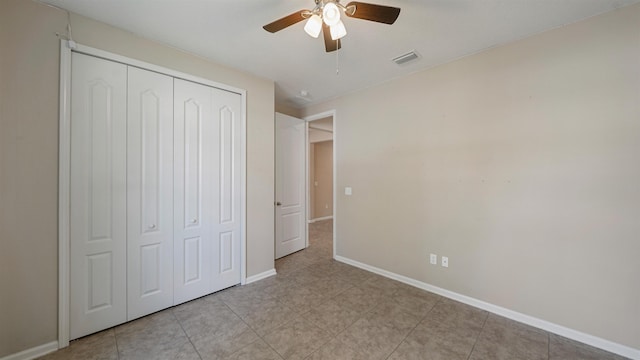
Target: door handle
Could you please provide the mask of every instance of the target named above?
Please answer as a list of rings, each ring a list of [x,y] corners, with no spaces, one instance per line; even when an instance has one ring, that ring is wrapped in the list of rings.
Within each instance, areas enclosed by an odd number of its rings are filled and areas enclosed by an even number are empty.
[[[281,202],[276,202],[275,205],[277,206],[281,206],[282,205]]]

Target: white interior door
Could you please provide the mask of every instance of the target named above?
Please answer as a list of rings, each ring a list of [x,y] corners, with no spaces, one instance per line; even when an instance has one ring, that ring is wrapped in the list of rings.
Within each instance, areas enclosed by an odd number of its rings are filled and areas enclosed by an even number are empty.
[[[129,66],[128,71],[127,165],[127,300],[128,321],[143,316],[173,305],[173,78],[165,75]]]
[[[126,142],[127,67],[122,64],[74,53],[72,58],[71,147],[70,198],[70,340],[116,325],[126,321]]]
[[[275,141],[276,153],[276,219],[275,223],[276,237],[276,259],[303,249],[306,245],[305,211],[306,207],[305,192],[305,166],[306,156],[305,152],[306,130],[306,125],[304,121],[284,114],[276,113],[276,137]]]

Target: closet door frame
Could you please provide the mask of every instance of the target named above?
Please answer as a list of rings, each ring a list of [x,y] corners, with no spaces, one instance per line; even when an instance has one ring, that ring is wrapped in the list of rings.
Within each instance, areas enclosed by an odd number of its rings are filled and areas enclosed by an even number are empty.
[[[58,254],[59,273],[58,280],[58,348],[63,348],[69,346],[70,332],[69,312],[70,294],[70,205],[71,107],[70,109],[72,52],[75,52],[117,62],[127,65],[168,75],[172,77],[202,84],[241,95],[241,146],[240,161],[241,175],[240,204],[241,208],[240,257],[240,284],[244,285],[246,281],[246,111],[246,90],[240,89],[184,73],[76,43],[61,39],[60,46],[60,88],[59,111],[59,145],[58,234],[59,241]]]

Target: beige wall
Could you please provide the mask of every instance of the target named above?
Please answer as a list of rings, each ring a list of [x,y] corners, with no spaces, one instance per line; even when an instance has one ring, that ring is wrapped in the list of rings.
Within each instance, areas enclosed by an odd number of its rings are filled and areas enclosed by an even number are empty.
[[[314,170],[314,181],[317,182],[317,186],[314,186],[313,211],[313,218],[319,218],[332,216],[333,210],[333,141],[322,141],[314,144],[313,162]]]
[[[409,277],[640,350],[640,192],[640,5],[634,5],[399,79],[305,110],[305,116],[336,108],[338,187],[337,254]],[[449,256],[449,268],[428,265],[429,253]],[[343,196],[342,187],[353,186],[353,196]]]
[[[59,44],[54,32],[64,30],[66,17],[54,10],[28,1],[2,1],[0,10],[0,129],[0,357],[52,341],[57,339],[57,240],[58,112]]]
[[[309,203],[308,205],[309,213],[308,215],[310,220],[315,218],[315,194],[316,188],[314,184],[315,174],[315,143],[310,143],[309,146],[308,162],[309,172],[309,185],[308,183],[309,189]]]
[[[54,33],[65,33],[67,14],[56,9],[25,0],[3,0],[0,5],[0,245],[0,357],[49,342],[57,340],[57,265],[58,115],[59,42]],[[255,77],[159,44],[72,13],[73,34],[76,42],[198,76],[247,90],[247,275],[251,276],[272,269],[274,264],[273,215],[274,165],[274,85],[272,81]]]

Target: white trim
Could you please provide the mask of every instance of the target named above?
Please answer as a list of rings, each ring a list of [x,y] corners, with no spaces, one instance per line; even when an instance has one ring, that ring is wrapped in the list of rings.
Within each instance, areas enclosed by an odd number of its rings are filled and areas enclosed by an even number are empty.
[[[240,193],[240,203],[242,207],[241,214],[241,239],[240,249],[241,255],[240,264],[241,274],[240,278],[242,286],[247,283],[246,272],[248,264],[247,263],[247,240],[246,236],[247,232],[247,182],[247,112],[247,100],[246,91],[242,90],[241,95],[242,120],[241,123],[241,148],[240,161],[241,165],[240,174],[241,178]]]
[[[276,270],[274,269],[270,269],[270,270],[251,276],[246,278],[246,280],[244,284],[243,285],[249,284],[255,282],[272,276],[277,275]]]
[[[94,48],[78,44],[70,48],[67,40],[61,40],[60,61],[60,97],[59,142],[59,213],[58,217],[59,235],[59,275],[58,340],[56,348],[63,348],[69,346],[69,266],[70,240],[69,236],[70,154],[70,122],[71,60],[72,51],[160,73],[176,78],[198,83],[241,95],[241,106],[243,111],[241,129],[241,185],[240,194],[242,210],[241,215],[241,245],[240,284],[247,284],[246,273],[246,241],[247,213],[246,194],[247,136],[246,132],[247,112],[247,100],[246,90],[237,88],[202,78]]]
[[[307,209],[307,227],[307,243],[305,248],[309,247],[309,226],[308,226],[311,222],[311,184],[309,184],[311,181],[311,147],[309,133],[310,125],[309,127],[309,122],[305,120],[304,127],[304,136],[305,140],[304,145],[304,152],[305,156],[304,163],[304,172],[307,179],[304,184],[304,195]]]
[[[329,133],[333,134],[333,130],[328,130],[311,126],[308,128],[311,129],[318,131]],[[330,140],[328,140],[322,140],[320,141],[317,142],[328,141]]]
[[[336,124],[337,122],[337,113],[335,109],[312,115],[303,118],[307,123],[312,121],[317,120],[331,116],[332,117],[333,139],[333,188],[333,211],[332,218],[334,219],[333,226],[333,257],[336,258],[337,240],[338,242],[337,233],[337,195],[338,191],[337,184],[337,128]],[[308,175],[308,169],[307,171],[307,177]],[[307,202],[307,208],[309,205]]]
[[[304,133],[305,143],[305,161],[304,159],[305,167],[305,219],[310,219],[311,211],[310,207],[311,203],[310,200],[311,198],[310,193],[311,189],[310,184],[310,150],[309,127],[309,122],[305,120],[305,129]],[[305,248],[308,248],[309,244],[309,221],[305,225]]]
[[[206,79],[198,76],[192,75],[175,70],[156,65],[106,51],[88,46],[77,44],[73,51],[75,52],[97,57],[135,67],[160,73],[176,78],[198,83],[239,94],[245,97],[246,95],[246,90],[241,89]]]
[[[0,360],[29,360],[34,359],[53,352],[58,350],[58,341],[53,341],[48,343],[24,350],[23,351],[0,358]]]
[[[58,218],[58,289],[58,348],[69,346],[69,260],[70,244],[69,226],[70,172],[70,100],[71,78],[71,51],[66,40],[60,40],[60,76],[59,133],[59,175]]]
[[[333,239],[333,257],[337,256],[337,240],[338,242],[337,233],[337,197],[338,191],[337,172],[338,174],[337,165],[337,125],[337,114],[335,109],[331,111],[333,118],[333,147],[332,151],[333,159],[333,212]]]
[[[329,219],[333,219],[333,216],[324,216],[326,217],[315,218],[308,221],[308,223],[314,223],[318,221],[329,220]]]
[[[309,122],[321,119],[328,117],[335,117],[335,110],[329,110],[324,112],[323,112],[305,117],[304,116],[303,120]],[[335,123],[333,126],[334,132],[335,130]]]
[[[380,275],[460,302],[540,329],[613,353],[636,360],[640,360],[640,349],[636,349],[604,339],[572,329],[544,320],[521,313],[461,294],[426,283],[401,275],[341,256],[335,256],[336,260]]]

